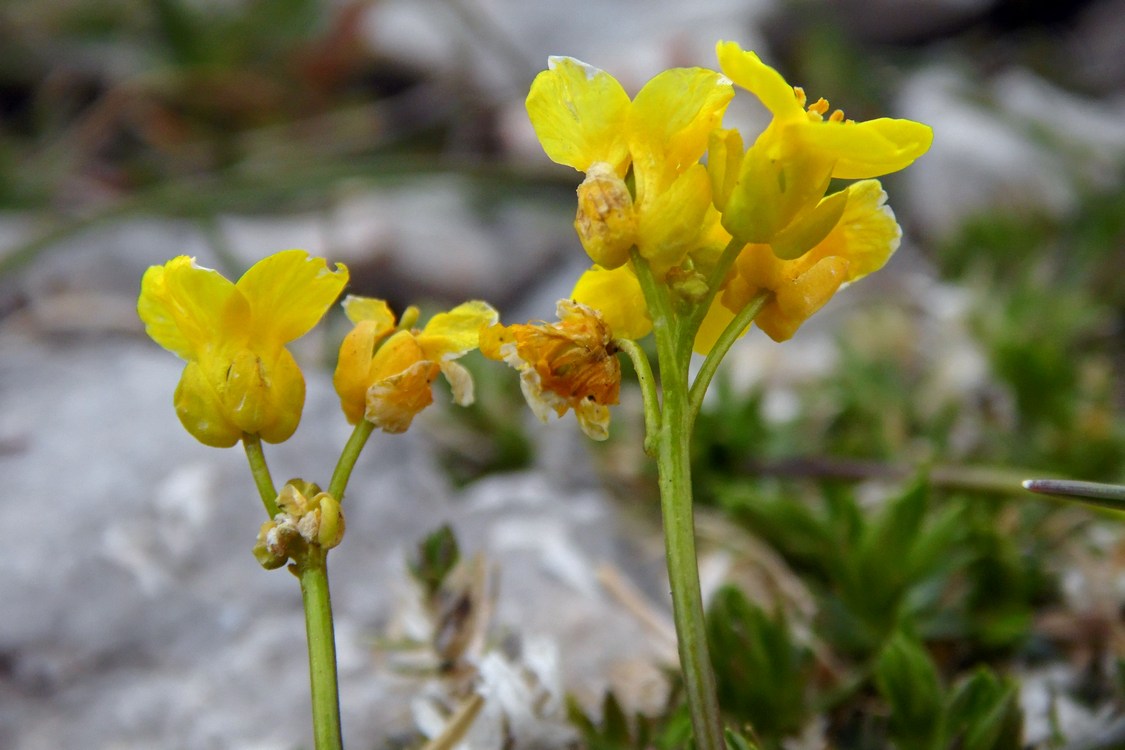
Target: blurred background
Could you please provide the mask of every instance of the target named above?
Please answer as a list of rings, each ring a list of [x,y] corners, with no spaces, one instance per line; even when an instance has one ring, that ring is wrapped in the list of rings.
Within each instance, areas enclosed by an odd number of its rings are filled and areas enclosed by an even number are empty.
[[[487,298],[509,323],[550,316],[587,262],[571,227],[578,174],[545,159],[527,121],[522,98],[549,55],[570,55],[613,73],[631,93],[668,66],[715,66],[714,42],[733,39],[852,118],[908,117],[934,126],[934,149],[914,166],[883,181],[906,236],[887,269],[842,294],[784,346],[752,333],[732,351],[701,420],[695,468],[715,640],[726,648],[720,685],[733,722],[753,722],[767,747],[904,747],[886,653],[901,636],[938,680],[934,699],[947,713],[974,670],[987,669],[998,711],[1030,747],[1125,747],[1125,551],[1120,517],[1022,495],[1017,481],[1031,475],[1125,482],[1125,1],[1054,3],[1029,0],[762,0],[518,2],[514,0],[55,0],[0,3],[0,466],[6,561],[0,579],[0,748],[309,748],[303,627],[297,586],[284,572],[263,573],[249,552],[262,517],[240,452],[202,448],[178,426],[170,399],[183,364],[145,338],[134,308],[143,270],[184,253],[235,278],[260,257],[295,246],[349,265],[352,291],[430,309]],[[455,413],[442,395],[405,436],[374,436],[349,489],[347,539],[332,556],[345,731],[350,747],[417,747],[457,704],[459,688],[427,653],[434,617],[411,585],[407,561],[424,535],[449,522],[470,565],[459,590],[479,607],[475,674],[492,697],[471,738],[471,747],[644,747],[673,735],[679,700],[669,671],[668,610],[653,473],[640,449],[640,396],[626,386],[609,443],[590,446],[570,419],[542,427],[529,416],[512,373],[472,357],[479,403]],[[295,346],[310,386],[302,427],[290,442],[267,450],[275,476],[325,480],[348,433],[330,386],[331,369],[346,323],[337,313]],[[785,664],[754,662],[746,637],[775,644]],[[773,674],[767,695],[755,695],[744,674]],[[614,714],[643,716],[621,732],[605,725]]]

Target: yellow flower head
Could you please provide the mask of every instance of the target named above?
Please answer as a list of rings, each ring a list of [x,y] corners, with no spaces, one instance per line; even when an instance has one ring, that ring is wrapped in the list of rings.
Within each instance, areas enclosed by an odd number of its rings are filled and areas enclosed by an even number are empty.
[[[301,371],[285,346],[313,328],[348,282],[347,269],[341,264],[331,271],[323,259],[312,258],[303,250],[288,250],[258,261],[234,284],[215,271],[198,266],[192,257],[180,256],[161,266],[150,267],[143,277],[137,310],[151,339],[188,362],[174,395],[175,408],[184,427],[199,441],[213,447],[231,447],[245,434],[256,434],[269,443],[287,440],[298,426],[304,401],[305,385]]]
[[[661,73],[648,82],[632,101],[618,82],[608,74],[571,58],[551,57],[548,70],[541,72],[532,84],[526,103],[530,120],[548,157],[587,174],[578,190],[579,205],[575,226],[584,247],[596,265],[609,269],[623,266],[633,245],[661,276],[695,248],[705,214],[711,209],[710,182],[705,167],[699,163],[708,145],[709,134],[717,127],[734,92],[729,81],[716,72],[698,68],[673,69]],[[625,181],[631,169],[633,188]]]
[[[839,109],[828,115],[829,103],[822,98],[808,105],[803,89],[791,87],[778,72],[764,64],[753,52],[743,50],[734,42],[720,42],[716,48],[721,68],[734,83],[757,96],[773,116],[770,124],[745,154],[740,156],[741,140],[727,131],[715,131],[711,137],[710,173],[716,206],[723,212],[723,225],[733,236],[747,242],[773,244],[778,235],[787,235],[779,255],[793,259],[821,239],[833,223],[829,215],[812,216],[832,179],[866,179],[901,170],[927,151],[932,141],[932,128],[909,120],[882,118],[859,123],[847,120]]]
[[[396,329],[395,318],[385,301],[349,295],[343,302],[346,313],[355,326],[342,343],[333,382],[348,422],[355,424],[362,418],[389,433],[405,432],[417,413],[433,402],[431,384],[440,371],[450,383],[454,401],[460,405],[470,405],[474,399],[473,384],[469,371],[454,361],[477,347],[481,328],[495,323],[499,316],[492,307],[481,301],[469,301],[447,312],[437,314],[421,329]],[[417,315],[416,308],[409,308],[403,319],[409,324]]]
[[[610,416],[608,406],[618,403],[621,374],[612,332],[598,311],[572,300],[560,300],[557,307],[558,323],[519,324],[510,326],[494,325],[481,331],[480,350],[486,357],[507,362],[521,373],[521,388],[532,410],[541,420],[546,421],[552,411],[559,417],[572,408],[582,429],[593,440],[607,439]]]
[[[864,180],[852,184],[843,193],[844,208],[840,219],[825,237],[806,253],[795,259],[779,259],[768,244],[752,244],[743,249],[736,260],[735,271],[725,289],[712,306],[696,341],[697,351],[707,351],[728,322],[761,291],[771,291],[774,295],[753,321],[776,342],[790,339],[801,324],[824,305],[842,286],[881,268],[900,244],[901,231],[889,206],[885,205],[886,195],[877,180]]]

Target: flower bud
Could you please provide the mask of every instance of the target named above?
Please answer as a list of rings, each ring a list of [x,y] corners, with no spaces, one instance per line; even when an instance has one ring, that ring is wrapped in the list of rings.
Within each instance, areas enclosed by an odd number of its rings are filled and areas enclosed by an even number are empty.
[[[583,246],[594,263],[608,270],[619,267],[627,262],[630,250],[636,241],[636,220],[633,208],[633,200],[628,187],[608,163],[598,162],[591,165],[585,179],[577,188],[578,208],[574,225]]]
[[[280,553],[276,545],[272,545],[268,542],[271,533],[278,525],[269,520],[258,530],[258,541],[254,543],[252,551],[261,567],[271,570],[276,570],[289,561],[289,555]]]

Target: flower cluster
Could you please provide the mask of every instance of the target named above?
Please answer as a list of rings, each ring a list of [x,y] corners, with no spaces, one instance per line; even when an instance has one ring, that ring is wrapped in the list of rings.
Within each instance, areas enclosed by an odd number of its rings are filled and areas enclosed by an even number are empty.
[[[324,549],[330,549],[339,545],[344,535],[345,521],[338,500],[312,483],[294,479],[286,483],[277,498],[279,512],[270,520],[262,524],[252,552],[261,565],[267,569],[276,569],[304,553],[309,545],[317,545]]]
[[[600,311],[616,336],[639,339],[651,330],[652,321],[632,259],[647,262],[657,279],[672,286],[687,278],[702,298],[708,290],[700,287],[732,240],[742,247],[695,341],[696,349],[705,353],[728,322],[760,291],[773,295],[754,321],[775,340],[786,340],[843,285],[880,268],[898,246],[900,232],[878,183],[869,179],[905,168],[928,149],[933,135],[930,127],[911,121],[885,118],[856,123],[821,99],[812,102],[752,53],[731,42],[720,42],[716,50],[722,73],[700,68],[674,69],[658,74],[631,100],[611,75],[569,58],[554,58],[534,82],[526,102],[530,119],[548,157],[586,173],[578,191],[577,232],[594,266],[578,280],[572,298]],[[747,149],[739,131],[721,127],[735,85],[755,95],[772,115],[769,124]],[[827,192],[833,178],[860,181],[834,193]]]

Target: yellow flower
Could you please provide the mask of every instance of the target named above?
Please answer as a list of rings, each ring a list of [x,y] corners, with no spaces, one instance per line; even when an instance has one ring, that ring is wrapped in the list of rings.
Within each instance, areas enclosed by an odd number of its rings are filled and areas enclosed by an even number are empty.
[[[790,86],[779,73],[764,64],[753,52],[743,50],[734,42],[719,42],[717,52],[722,71],[738,85],[756,95],[772,114],[772,121],[746,153],[741,155],[741,138],[731,131],[714,131],[708,160],[715,204],[723,212],[723,226],[734,236],[747,242],[770,244],[781,258],[795,258],[820,241],[834,225],[842,205],[821,203],[831,178],[866,179],[901,170],[927,151],[932,141],[932,128],[909,120],[882,118],[859,123],[847,120],[839,109],[828,116],[829,104],[822,98],[807,106],[804,91]]]
[[[433,401],[431,384],[440,371],[450,383],[454,401],[460,405],[470,405],[474,397],[472,380],[468,371],[454,361],[478,346],[480,328],[496,323],[498,315],[492,307],[481,301],[466,302],[448,312],[436,314],[422,329],[396,329],[395,318],[385,301],[349,295],[343,303],[346,313],[355,326],[342,343],[333,381],[344,412],[350,424],[365,419],[386,432],[399,433],[408,429],[415,415]],[[409,307],[403,321],[416,319],[417,310]]]
[[[592,439],[605,440],[608,436],[609,406],[618,403],[621,373],[611,330],[597,310],[570,300],[559,300],[557,307],[558,323],[517,324],[509,326],[494,325],[481,331],[480,350],[486,357],[507,362],[521,373],[521,388],[531,409],[541,420],[546,421],[552,411],[559,417],[572,408],[582,430]]]
[[[696,351],[707,351],[729,321],[761,291],[772,291],[774,295],[753,321],[776,342],[789,339],[803,322],[823,306],[842,286],[881,268],[900,244],[901,231],[889,206],[885,205],[886,195],[877,180],[864,180],[852,184],[844,192],[845,205],[840,219],[824,239],[802,256],[789,260],[778,258],[768,244],[750,244],[745,247],[736,260],[735,271],[723,292],[712,306],[695,343]]]
[[[175,408],[184,427],[199,441],[213,447],[231,447],[245,434],[256,434],[269,443],[287,440],[298,426],[304,401],[305,385],[301,371],[285,345],[307,333],[317,323],[347,283],[348,271],[342,264],[331,271],[323,259],[312,258],[303,250],[289,250],[269,256],[255,264],[234,284],[215,271],[196,265],[193,258],[179,255],[162,266],[151,266],[143,277],[137,310],[151,339],[188,362],[174,395]]]
[[[624,265],[634,245],[660,277],[695,248],[704,216],[711,207],[710,180],[700,160],[707,147],[710,132],[717,127],[734,92],[728,81],[716,72],[698,68],[673,69],[661,73],[648,82],[632,101],[617,81],[606,73],[571,58],[553,57],[532,84],[526,103],[528,115],[549,158],[587,174],[578,190],[579,204],[575,227],[593,263],[610,270]],[[634,188],[630,190],[626,178],[631,168]]]

